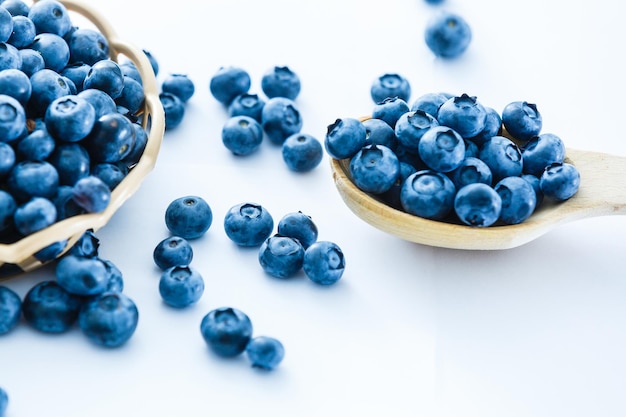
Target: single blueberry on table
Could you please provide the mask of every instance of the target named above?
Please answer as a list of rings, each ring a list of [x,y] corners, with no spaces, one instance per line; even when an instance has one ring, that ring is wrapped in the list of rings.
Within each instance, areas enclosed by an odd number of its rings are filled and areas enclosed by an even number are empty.
[[[396,123],[394,132],[398,142],[400,144],[406,149],[414,152],[418,152],[419,146],[419,142],[424,134],[432,127],[439,126],[439,124],[436,118],[422,110],[418,110],[414,111],[409,111],[400,116]]]
[[[511,136],[519,141],[526,142],[539,134],[543,126],[541,114],[535,104],[524,101],[515,101],[506,105],[502,112],[502,123],[504,127]]]
[[[158,243],[153,251],[153,259],[155,263],[161,270],[165,270],[175,266],[188,266],[191,262],[193,258],[193,250],[191,245],[188,240],[178,236],[171,236],[164,239]]]
[[[287,137],[299,132],[302,128],[303,122],[301,115],[297,106],[293,100],[283,97],[275,97],[269,99],[263,107],[261,114],[261,124],[265,133],[272,143],[279,145],[283,144]]]
[[[261,124],[262,110],[266,102],[256,94],[248,93],[244,93],[235,97],[229,105],[228,110],[230,116],[247,116],[251,117]]]
[[[426,131],[419,141],[418,148],[419,154],[423,162],[430,168],[440,172],[447,173],[452,171],[460,166],[465,158],[466,152],[465,142],[461,136],[455,130],[445,126],[435,126]]]
[[[231,151],[234,155],[243,156],[249,155],[257,151],[261,145],[264,137],[263,129],[260,123],[253,118],[248,116],[241,115],[231,117],[226,121],[222,128],[221,134],[222,142],[227,149]]]
[[[286,214],[279,221],[277,227],[277,234],[284,236],[288,236],[298,240],[305,250],[307,248],[318,239],[318,229],[311,217],[300,211]]]
[[[54,280],[47,280],[34,285],[27,293],[22,302],[22,313],[27,323],[39,331],[46,333],[61,333],[66,331],[73,326],[77,319],[82,305],[82,300],[80,296],[69,293]]]
[[[370,193],[377,194],[384,193],[392,187],[398,177],[400,170],[400,163],[395,153],[388,148],[382,145],[367,145],[351,158],[349,168],[352,179],[355,185],[363,191]]]
[[[458,57],[464,53],[470,45],[472,38],[472,32],[471,28],[465,19],[457,14],[444,11],[437,13],[427,22],[424,34],[425,43],[435,56],[447,59],[452,59]]]
[[[479,102],[475,96],[470,96],[464,93],[460,96],[456,96],[449,99],[440,106],[437,115],[437,119],[440,125],[448,126],[453,129],[466,139],[474,137],[484,130],[486,120],[487,112],[484,106]]]
[[[338,119],[327,127],[327,132],[324,141],[325,150],[330,156],[336,159],[343,159],[350,158],[356,154],[366,143],[367,137],[367,132],[365,127],[360,120],[348,117]]]
[[[224,230],[229,239],[239,246],[248,247],[260,246],[271,234],[274,226],[274,222],[273,218],[267,209],[261,205],[255,203],[245,202],[231,207],[226,214],[224,220]]]
[[[201,297],[204,291],[204,281],[202,275],[196,270],[188,266],[174,266],[163,271],[160,278],[159,285],[159,292],[164,302],[170,306],[177,308],[184,308],[196,303]]]
[[[262,90],[268,98],[282,97],[294,100],[298,97],[301,89],[301,82],[299,76],[288,67],[286,66],[275,66],[270,69],[262,76],[261,83]]]
[[[322,160],[324,151],[322,145],[319,140],[310,134],[302,133],[297,133],[288,137],[282,145],[282,154],[283,160],[289,169],[296,172],[307,172],[312,170],[318,166]]]
[[[159,67],[160,69],[159,63],[157,59],[154,55],[154,54],[149,51],[145,49],[141,50],[147,58],[152,68],[153,72],[155,76],[159,74]]]
[[[107,184],[98,177],[93,175],[89,175],[78,180],[74,185],[72,189],[72,197],[74,202],[88,213],[98,213],[104,211],[108,206],[111,199],[111,191]]]
[[[210,92],[217,101],[227,106],[238,96],[248,92],[251,84],[251,80],[248,72],[241,68],[233,66],[227,66],[225,67],[220,67],[216,73],[211,77],[209,85]]]
[[[405,180],[400,193],[400,200],[404,211],[425,218],[439,220],[445,218],[453,209],[456,189],[451,179],[444,174],[436,171],[428,170],[420,170],[411,175]]]
[[[201,322],[200,327],[201,335],[213,352],[222,357],[233,357],[242,354],[251,339],[253,328],[251,320],[245,313],[238,309],[230,307],[221,307],[210,311],[204,316]]]
[[[489,185],[482,183],[474,183],[465,186],[459,189],[454,200],[454,210],[458,217],[464,224],[475,227],[487,227],[492,225],[499,219],[502,208],[502,201],[500,195]]]
[[[494,184],[504,178],[510,176],[521,176],[523,169],[523,159],[521,151],[515,143],[506,137],[500,136],[494,136],[483,144],[479,150],[479,158],[488,165],[492,173]]]
[[[57,263],[55,269],[55,274],[58,284],[70,293],[81,296],[90,296],[103,293],[107,289],[108,281],[108,272],[102,260],[98,257],[86,257],[69,254],[62,257]]]
[[[58,98],[51,102],[46,111],[44,118],[47,131],[58,141],[73,142],[77,142],[85,138],[92,130],[96,121],[96,115],[94,107],[86,100],[76,95],[69,95]]]
[[[32,93],[32,88],[29,76],[19,69],[7,69],[0,71],[0,95],[7,95],[13,97],[23,106],[27,105],[29,99]]]
[[[129,297],[123,293],[109,293],[107,292],[91,299],[85,303],[79,311],[78,320],[79,327],[89,340],[93,343],[100,346],[113,348],[121,346],[127,342],[133,335],[138,325],[139,313],[134,301]]]
[[[554,163],[560,163],[564,162],[566,151],[563,141],[556,135],[549,133],[543,133],[531,139],[521,147],[523,162],[523,173],[530,174],[537,176],[541,176],[546,167]]]
[[[389,97],[374,105],[371,115],[374,118],[380,119],[386,122],[394,129],[399,118],[410,110],[409,106],[405,100],[397,97]]]
[[[19,138],[26,129],[26,111],[20,102],[13,97],[4,94],[0,94],[0,142],[9,143]]]
[[[265,272],[274,277],[281,278],[288,278],[293,276],[302,269],[304,254],[304,249],[297,239],[290,237],[276,234],[266,239],[261,245],[259,249],[258,259],[261,266]]]
[[[212,224],[213,216],[212,210],[208,203],[201,197],[192,195],[177,198],[170,203],[167,208],[165,214],[165,222],[167,227],[173,235],[179,236],[189,240],[199,238],[207,232]]]
[[[5,286],[0,285],[0,336],[6,334],[16,327],[19,321],[21,314],[21,307],[22,301],[20,297],[16,292]]]
[[[501,180],[494,186],[494,190],[500,195],[502,204],[499,220],[507,224],[518,224],[526,220],[534,212],[537,202],[535,191],[530,183],[521,177],[513,176],[515,177],[506,177]]]
[[[396,73],[385,73],[374,80],[370,87],[370,95],[375,104],[379,103],[388,98],[397,97],[407,102],[410,98],[411,92],[411,87],[408,79],[401,75]]]
[[[177,96],[171,93],[165,92],[161,92],[159,96],[160,101],[164,109],[165,115],[165,127],[170,130],[178,126],[182,121],[184,117],[185,113],[185,105],[183,101]]]
[[[251,363],[252,367],[267,370],[273,370],[282,362],[285,352],[283,344],[278,339],[266,336],[258,336],[251,339],[245,350],[247,356]]]
[[[564,163],[554,163],[547,167],[540,177],[540,189],[545,197],[558,201],[564,201],[574,196],[578,191],[580,183],[580,174],[577,168],[571,164],[563,162]]]
[[[194,95],[195,91],[195,86],[192,80],[185,74],[175,73],[167,76],[163,81],[161,87],[161,91],[173,94],[179,97],[181,101],[186,102]]]
[[[307,248],[304,255],[303,265],[303,269],[307,277],[312,281],[318,284],[325,285],[331,285],[336,283],[343,275],[346,266],[344,253],[336,243],[328,241],[317,241]]]
[[[55,223],[57,219],[57,213],[55,205],[49,199],[42,197],[33,197],[32,199],[17,207],[14,216],[14,221],[16,229],[23,235],[29,235],[45,228]]]

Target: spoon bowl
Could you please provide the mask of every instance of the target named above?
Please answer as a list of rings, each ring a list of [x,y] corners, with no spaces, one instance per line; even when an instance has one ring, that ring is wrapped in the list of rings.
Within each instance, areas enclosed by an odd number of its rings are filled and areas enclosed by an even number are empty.
[[[358,189],[350,178],[349,160],[331,159],[331,168],[335,184],[342,199],[352,212],[367,223],[385,232],[408,241],[430,246],[466,250],[497,250],[514,248],[530,242],[564,223],[591,217],[626,214],[626,157],[617,156],[598,152],[566,149],[566,162],[573,164],[579,171],[581,178],[580,187],[577,193],[567,201],[557,202],[545,200],[529,218],[520,224],[484,227],[474,227],[422,218],[391,207],[375,197]]]

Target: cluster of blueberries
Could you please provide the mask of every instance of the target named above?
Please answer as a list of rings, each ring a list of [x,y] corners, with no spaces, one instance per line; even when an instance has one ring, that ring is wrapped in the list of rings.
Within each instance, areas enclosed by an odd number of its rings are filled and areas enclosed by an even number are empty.
[[[227,108],[229,118],[223,126],[221,135],[224,146],[235,155],[244,156],[256,153],[266,135],[271,143],[281,147],[283,160],[289,169],[298,172],[310,171],[319,165],[323,157],[323,148],[321,142],[312,135],[301,132],[303,121],[295,101],[301,90],[300,77],[287,66],[274,66],[262,75],[261,88],[267,99],[250,92],[251,78],[247,71],[239,67],[227,66],[219,69],[211,78],[209,87],[212,96]]]
[[[6,0],[0,4],[0,179],[0,237],[3,242],[12,242],[76,214],[103,211],[108,206],[112,191],[140,159],[149,137],[138,114],[144,103],[143,84],[136,65],[130,60],[120,64],[109,58],[108,40],[98,30],[75,27],[65,6],[56,0],[42,0],[30,6],[19,0]],[[58,242],[34,255],[42,261],[53,259],[65,248],[66,242]],[[146,52],[151,63],[155,63],[150,54]]]
[[[557,202],[566,200],[577,193],[581,177],[576,167],[565,161],[565,145],[556,134],[542,132],[542,117],[535,104],[519,101],[508,103],[500,114],[492,108],[482,105],[475,97],[464,94],[458,96],[430,92],[419,97],[409,107],[410,86],[406,78],[394,73],[379,76],[371,86],[371,96],[376,103],[370,117],[361,120],[350,118],[338,119],[330,125],[324,142],[326,150],[333,158],[349,160],[349,172],[354,183],[361,190],[371,194],[393,207],[424,218],[457,222],[476,227],[484,227],[496,224],[517,224],[527,219],[543,201],[544,197]]]

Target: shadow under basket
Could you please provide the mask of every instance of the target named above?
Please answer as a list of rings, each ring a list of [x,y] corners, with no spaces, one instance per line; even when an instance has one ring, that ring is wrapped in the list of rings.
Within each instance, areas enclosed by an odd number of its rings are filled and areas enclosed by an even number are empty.
[[[144,51],[127,42],[120,40],[112,27],[91,5],[75,0],[60,0],[74,18],[84,18],[105,36],[109,45],[109,57],[118,63],[125,58],[136,65],[142,80],[145,98],[141,111],[136,115],[148,135],[148,139],[142,155],[136,164],[130,168],[124,179],[112,190],[109,204],[103,212],[80,214],[61,220],[46,228],[10,243],[0,243],[0,279],[8,277],[38,268],[60,257],[75,244],[78,239],[88,230],[96,231],[105,225],[128,198],[136,192],[147,175],[155,166],[165,130],[165,114],[159,98],[159,90],[154,72],[150,62]]]

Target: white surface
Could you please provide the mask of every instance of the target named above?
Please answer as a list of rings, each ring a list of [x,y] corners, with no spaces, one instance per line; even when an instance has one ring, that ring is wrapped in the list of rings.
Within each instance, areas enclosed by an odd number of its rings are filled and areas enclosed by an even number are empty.
[[[621,27],[624,8],[618,0],[508,2],[447,0],[443,6],[431,7],[419,0],[355,1],[218,0],[153,3],[111,0],[96,5],[124,38],[152,52],[161,64],[161,77],[170,72],[187,73],[197,85],[181,127],[166,134],[158,164],[139,191],[99,233],[102,257],[112,260],[124,273],[127,293],[139,305],[140,321],[133,339],[121,349],[105,350],[92,346],[77,329],[56,337],[39,334],[23,323],[9,335],[0,338],[0,383],[11,396],[6,417],[55,416],[332,416],[392,415],[397,416],[483,417],[626,416],[623,392],[626,385],[626,281],[624,276],[626,219],[619,217],[586,220],[564,226],[521,248],[499,252],[467,252],[423,247],[387,236],[359,220],[343,205],[333,185],[327,159],[312,173],[300,175],[289,172],[277,147],[265,143],[257,155],[235,159],[221,144],[220,131],[227,112],[208,94],[208,79],[221,65],[238,65],[248,70],[253,80],[252,92],[260,93],[260,75],[273,65],[287,65],[301,76],[303,87],[297,102],[304,119],[303,130],[323,140],[327,125],[338,117],[367,115],[373,104],[368,94],[372,79],[385,72],[399,72],[410,79],[414,96],[433,91],[474,94],[485,104],[500,110],[515,99],[537,103],[544,119],[544,130],[560,135],[568,146],[626,155],[626,143],[622,132],[625,62]],[[331,288],[319,288],[302,275],[285,281],[265,276],[257,262],[255,250],[239,250],[225,236],[221,220],[228,208],[246,200],[265,205],[276,219],[298,209],[312,216],[320,231],[320,239],[336,241],[346,254],[347,268],[341,281]],[[214,222],[207,235],[193,243],[195,255],[192,265],[204,275],[207,289],[199,304],[179,312],[162,304],[157,289],[159,273],[151,258],[154,246],[168,235],[163,219],[165,208],[173,198],[189,194],[201,195],[213,208]],[[264,373],[251,369],[245,357],[226,361],[210,353],[199,333],[199,321],[210,309],[227,305],[242,309],[253,321],[255,334],[273,335],[285,343],[286,357],[276,372]],[[463,14],[474,30],[473,42],[464,57],[450,62],[434,59],[421,38],[426,19],[440,7]],[[49,268],[3,283],[23,294],[37,281],[54,277]]]

